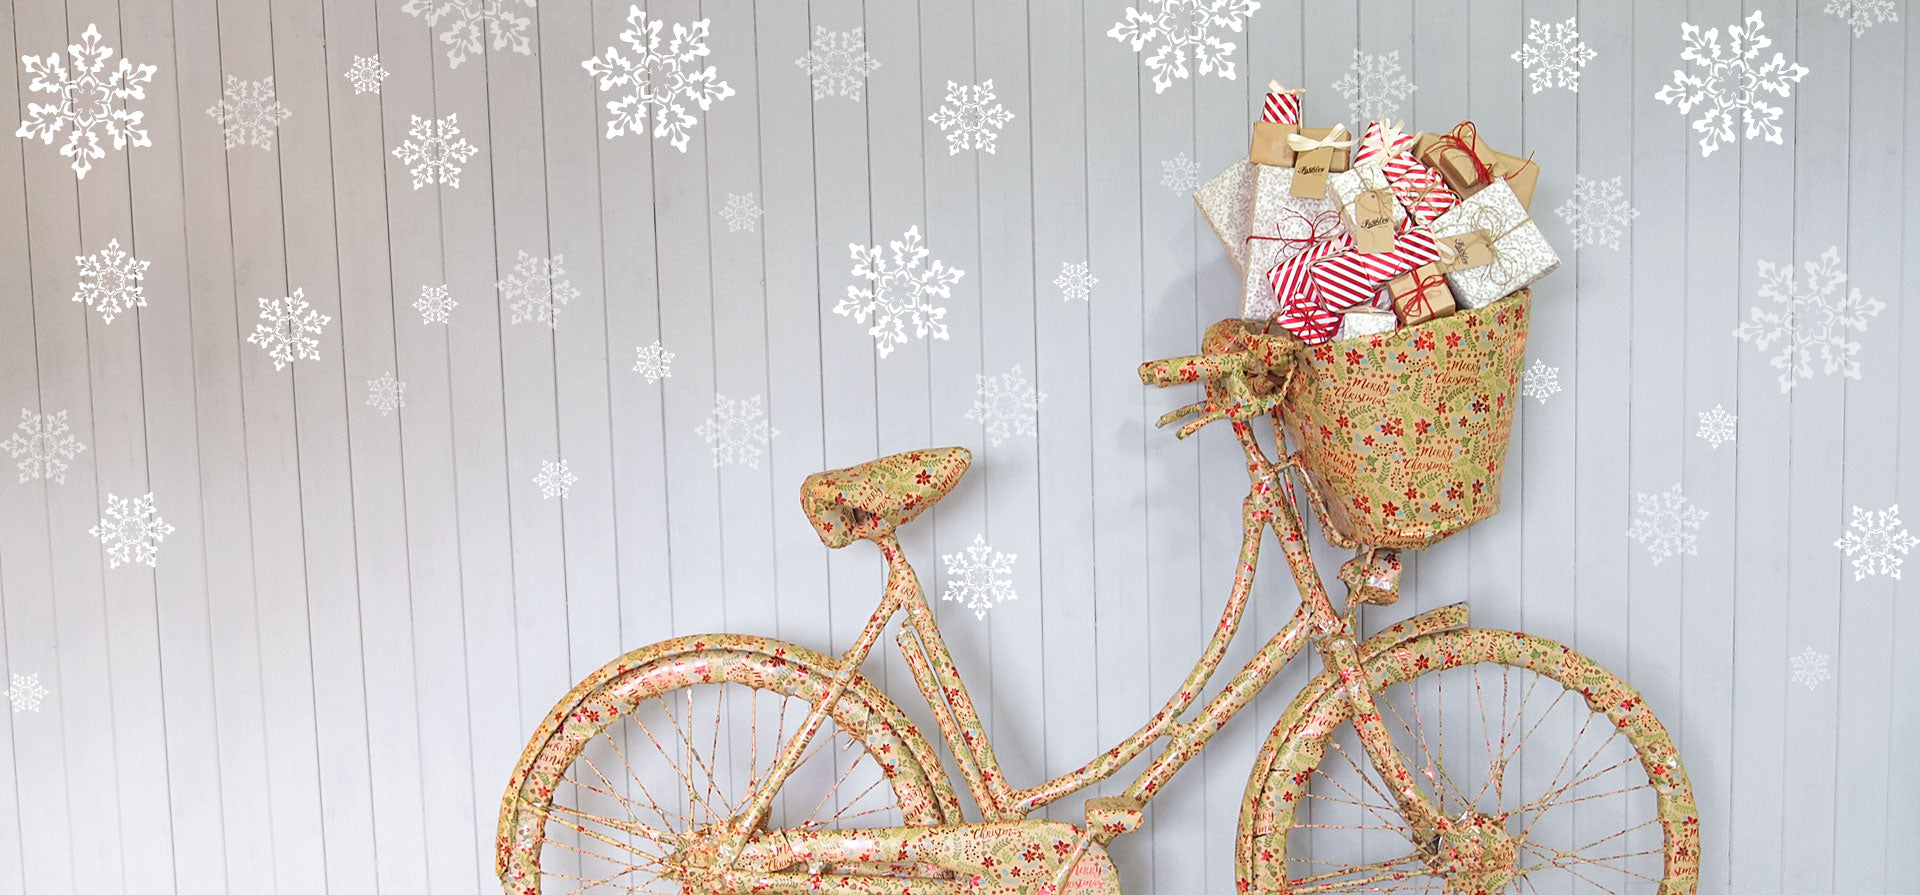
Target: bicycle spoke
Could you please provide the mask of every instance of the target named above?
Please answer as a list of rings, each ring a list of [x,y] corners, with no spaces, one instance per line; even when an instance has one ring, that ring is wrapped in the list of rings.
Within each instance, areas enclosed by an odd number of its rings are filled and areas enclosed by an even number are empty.
[[[1363,865],[1347,865],[1341,869],[1322,874],[1291,879],[1289,883],[1292,892],[1301,895],[1317,892],[1336,891],[1382,882],[1399,880],[1418,875],[1425,875],[1425,867],[1417,854],[1410,854],[1400,858]],[[1351,874],[1377,871],[1381,875],[1359,880],[1334,881],[1334,878]],[[1410,862],[1418,866],[1415,870],[1395,872],[1391,869]]]
[[[666,809],[662,808],[653,796],[617,741],[603,732],[602,736],[620,759],[627,770],[629,777],[640,789],[653,811],[665,821],[670,828],[673,824]],[[674,816],[679,817],[687,827],[693,826],[692,819],[673,811]]]

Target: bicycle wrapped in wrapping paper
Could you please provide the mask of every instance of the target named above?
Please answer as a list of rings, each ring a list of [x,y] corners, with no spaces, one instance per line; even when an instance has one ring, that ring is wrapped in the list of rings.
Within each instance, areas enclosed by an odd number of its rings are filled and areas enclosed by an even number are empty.
[[[1484,307],[1550,273],[1559,266],[1559,258],[1506,182],[1496,181],[1463,200],[1459,206],[1434,221],[1430,231],[1460,259],[1450,266],[1447,278],[1459,307]]]

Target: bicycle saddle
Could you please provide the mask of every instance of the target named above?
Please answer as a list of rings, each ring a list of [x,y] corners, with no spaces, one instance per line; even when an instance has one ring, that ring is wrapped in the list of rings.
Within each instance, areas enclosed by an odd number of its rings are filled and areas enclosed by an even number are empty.
[[[830,548],[840,548],[860,539],[885,534],[919,515],[952,490],[970,464],[971,453],[961,446],[907,451],[843,468],[808,475],[801,487],[802,508],[824,544]]]

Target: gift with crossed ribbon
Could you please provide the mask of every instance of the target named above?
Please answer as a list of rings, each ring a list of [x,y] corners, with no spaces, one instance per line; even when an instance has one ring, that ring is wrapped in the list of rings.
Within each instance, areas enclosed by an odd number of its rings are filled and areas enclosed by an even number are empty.
[[[1334,233],[1345,233],[1338,223],[1338,215],[1324,197],[1310,198],[1294,196],[1291,188],[1296,172],[1291,168],[1255,165],[1252,207],[1243,241],[1246,261],[1243,268],[1242,318],[1252,320],[1266,320],[1283,308],[1270,278],[1273,268]]]
[[[1311,218],[1292,210],[1282,229],[1296,235],[1268,237],[1253,235],[1252,241],[1281,244],[1284,257],[1267,272],[1268,285],[1278,309],[1276,319],[1281,326],[1311,345],[1327,341],[1338,332],[1341,317],[1321,302],[1308,275],[1309,268],[1316,260],[1350,251],[1352,243],[1334,211],[1324,208]]]
[[[1464,121],[1445,134],[1421,134],[1415,142],[1414,155],[1439,173],[1452,190],[1464,199],[1498,180],[1506,181],[1523,207],[1528,207],[1541,169],[1533,160],[1493,150],[1481,139],[1473,122]]]
[[[1435,220],[1430,231],[1451,256],[1443,262],[1451,269],[1445,274],[1459,307],[1481,308],[1530,284],[1559,267],[1559,258],[1510,187],[1503,181],[1497,181],[1462,200],[1459,206]]]
[[[1411,326],[1451,315],[1455,311],[1456,303],[1440,264],[1428,263],[1388,281],[1386,292],[1402,324]]]

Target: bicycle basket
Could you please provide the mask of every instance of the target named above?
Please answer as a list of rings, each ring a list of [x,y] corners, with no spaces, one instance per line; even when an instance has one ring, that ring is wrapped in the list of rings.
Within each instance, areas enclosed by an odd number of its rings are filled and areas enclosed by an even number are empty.
[[[1530,294],[1523,289],[1489,305],[1384,334],[1321,344],[1302,351],[1304,362],[1279,410],[1286,435],[1304,460],[1303,468],[1325,523],[1350,540],[1378,547],[1422,548],[1496,512],[1528,331]]]

